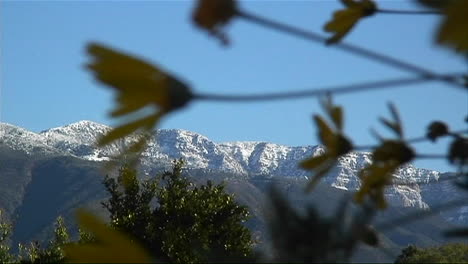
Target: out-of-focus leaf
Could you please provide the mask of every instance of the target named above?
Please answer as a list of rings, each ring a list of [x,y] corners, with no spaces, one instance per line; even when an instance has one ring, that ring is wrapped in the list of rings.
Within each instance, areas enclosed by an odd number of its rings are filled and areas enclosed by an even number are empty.
[[[304,169],[309,170],[315,169],[321,166],[322,166],[322,164],[330,158],[328,154],[327,153],[307,159],[300,162],[300,167]]]
[[[457,137],[450,145],[448,159],[452,164],[457,163],[461,165],[468,165],[468,138]]]
[[[376,4],[370,0],[362,0],[358,1],[352,0],[344,0],[346,1],[341,1],[347,8],[334,12],[332,20],[325,24],[324,30],[335,34],[327,40],[327,44],[332,44],[340,41],[355,25],[361,18],[373,15],[377,8]]]
[[[387,206],[384,195],[384,191],[385,187],[391,183],[392,177],[392,173],[398,168],[398,163],[394,161],[383,163],[375,163],[364,169],[359,172],[359,177],[361,178],[362,182],[360,189],[356,193],[354,198],[357,203],[362,203],[367,195],[376,202],[378,207],[382,209],[386,208]]]
[[[389,104],[388,102],[388,106],[391,113],[393,119],[395,123],[399,124],[401,126],[400,124],[402,123],[401,120],[400,116],[397,110],[395,105],[394,104],[390,102]]]
[[[468,26],[468,1],[464,0],[452,0],[447,6],[443,8],[444,17],[437,34],[437,42],[440,44],[446,45],[454,49],[458,52],[468,52],[468,34],[467,30]]]
[[[371,128],[370,130],[370,134],[375,137],[378,141],[382,142],[385,141],[384,137],[379,134],[375,129]]]
[[[382,117],[380,117],[379,120],[386,126],[396,134],[399,136],[401,131],[398,125],[399,124],[397,124]]]
[[[312,190],[327,173],[332,169],[335,164],[336,166],[336,160],[331,159],[329,158],[323,163],[321,165],[316,171],[312,179],[307,183],[306,190],[307,192]]]
[[[338,131],[342,131],[343,127],[343,112],[341,107],[333,107],[332,110],[331,114],[332,120],[333,120],[336,127],[337,127]]]
[[[336,134],[336,140],[337,144],[336,145],[336,149],[332,151],[335,156],[341,156],[346,154],[351,151],[352,151],[353,147],[353,146],[350,140],[343,135],[341,134]]]
[[[430,8],[441,9],[445,7],[453,1],[454,0],[416,0],[416,2],[426,7]]]
[[[124,138],[137,130],[143,128],[151,128],[154,126],[161,116],[160,112],[155,114],[130,123],[120,126],[112,130],[108,133],[99,139],[98,144],[102,146],[106,145],[118,139]]]
[[[401,165],[410,161],[415,158],[415,154],[412,148],[411,148],[405,143],[401,141],[393,140],[386,140],[372,152],[374,162],[385,162],[394,161]]]
[[[323,109],[327,115],[333,123],[334,127],[340,132],[342,131],[343,125],[343,112],[342,107],[334,105],[332,99],[331,95],[328,94],[328,95],[323,98],[323,99],[319,101]]]
[[[444,232],[445,236],[450,237],[468,237],[468,228],[456,228],[458,229],[454,229]]]
[[[388,106],[390,110],[393,120],[394,121],[390,121],[386,119],[381,117],[380,120],[380,121],[396,134],[400,139],[403,139],[403,132],[402,127],[401,120],[395,106],[391,103],[389,103]]]
[[[320,101],[323,108],[326,113],[333,122],[337,131],[334,131],[323,118],[318,115],[313,116],[318,132],[318,137],[320,141],[326,148],[325,152],[319,156],[313,157],[302,161],[299,165],[304,169],[314,171],[314,175],[306,189],[311,190],[326,173],[336,165],[337,159],[341,156],[353,150],[353,146],[350,140],[341,133],[343,121],[343,115],[341,107],[333,105],[330,95],[323,100]]]
[[[316,125],[319,131],[318,130],[318,135],[321,142],[328,148],[334,148],[336,143],[334,139],[334,135],[333,131],[322,118],[318,115],[314,115],[314,119],[316,123]]]
[[[433,142],[435,142],[437,138],[447,135],[449,132],[448,126],[443,122],[439,121],[434,121],[428,126],[426,136],[428,138]]]
[[[370,246],[377,247],[379,244],[379,240],[378,235],[375,229],[370,226],[366,226],[363,231],[361,236],[361,240],[366,244]]]
[[[198,0],[192,16],[193,22],[199,27],[207,31],[211,34],[216,37],[224,44],[228,44],[228,39],[222,31],[221,28],[229,22],[237,13],[237,4],[235,0]]]
[[[183,107],[193,99],[193,94],[188,86],[159,68],[149,63],[134,57],[114,50],[99,44],[91,43],[87,49],[93,60],[87,66],[92,72],[97,80],[112,88],[116,91],[116,107],[111,113],[111,117],[118,117],[130,115],[132,116],[127,123],[121,125],[111,131],[99,140],[99,145],[103,146],[125,137],[135,132],[150,132],[154,129],[161,118],[170,112]],[[154,109],[154,113],[150,113],[142,118],[138,111],[144,108]],[[146,141],[140,141],[137,145],[130,147],[130,149],[141,151]]]
[[[96,239],[97,243],[87,244],[72,244],[66,245],[64,249],[67,257],[67,262],[76,263],[150,263],[152,258],[138,245],[125,235],[107,226],[102,222],[91,214],[83,211],[78,211],[78,220],[81,227],[91,232]]]

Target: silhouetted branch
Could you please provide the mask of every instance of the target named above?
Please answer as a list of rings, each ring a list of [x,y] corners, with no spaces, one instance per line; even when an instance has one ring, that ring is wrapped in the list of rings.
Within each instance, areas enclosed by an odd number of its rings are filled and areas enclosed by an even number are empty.
[[[392,14],[411,15],[440,15],[443,13],[439,11],[425,10],[402,10],[384,9],[380,9],[380,8],[375,11],[376,12],[384,14]]]
[[[407,78],[383,80],[377,81],[353,84],[330,87],[320,88],[298,91],[292,91],[264,94],[242,95],[210,94],[196,93],[194,95],[194,99],[213,101],[245,102],[254,101],[264,101],[281,100],[302,98],[309,97],[316,97],[330,94],[334,95],[364,91],[369,90],[374,90],[388,88],[394,88],[398,86],[408,85],[426,82],[438,79],[447,79],[459,76],[459,74],[447,74],[449,75],[431,76],[426,76]]]
[[[354,45],[343,42],[339,42],[331,46],[362,57],[409,72],[415,73],[424,77],[430,77],[434,79],[438,79],[453,86],[460,87],[467,89],[465,86],[456,79],[450,78],[449,79],[436,77],[438,74],[417,65],[373,51]],[[308,31],[267,18],[241,10],[237,10],[237,16],[253,23],[272,29],[322,44],[326,44],[328,38],[315,32]]]
[[[406,140],[404,141],[409,144],[412,143],[418,143],[432,140],[426,136],[420,136],[422,137],[417,137]],[[375,148],[379,146],[376,144],[372,145],[368,145],[356,146],[352,149],[357,150],[370,150]],[[463,129],[465,130],[459,130],[451,132],[444,136],[458,136],[458,134],[464,134],[468,133],[468,129]]]

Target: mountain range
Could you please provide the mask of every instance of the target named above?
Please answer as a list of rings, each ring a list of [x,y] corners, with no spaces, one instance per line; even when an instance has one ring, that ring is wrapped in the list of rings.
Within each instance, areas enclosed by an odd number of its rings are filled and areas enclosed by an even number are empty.
[[[106,196],[101,183],[104,163],[110,160],[136,138],[130,137],[102,148],[96,147],[96,140],[112,128],[90,121],[80,121],[64,126],[50,129],[37,133],[7,123],[0,123],[0,197],[0,207],[15,224],[14,241],[20,241],[49,232],[51,222],[58,214],[70,214],[75,207],[86,205],[97,208],[96,201],[103,200]],[[286,146],[272,143],[252,141],[217,143],[197,133],[179,129],[161,129],[154,132],[141,158],[141,177],[152,177],[159,171],[169,168],[173,159],[183,158],[192,177],[199,181],[209,176],[220,175],[218,180],[227,180],[229,189],[238,194],[238,198],[255,210],[255,214],[260,215],[264,194],[264,184],[272,182],[288,182],[288,191],[295,189],[293,197],[297,200],[302,186],[311,175],[297,166],[298,162],[309,157],[319,155],[324,152],[323,146]],[[388,187],[385,194],[392,207],[407,210],[413,209],[428,210],[432,207],[447,201],[468,197],[447,180],[452,174],[417,168],[409,164],[400,168],[394,175],[396,184]],[[320,200],[321,196],[330,197],[329,193],[342,194],[357,190],[361,184],[357,172],[372,162],[371,152],[352,152],[340,158],[337,165],[325,178],[320,188],[313,196]],[[451,225],[468,224],[468,205],[441,213],[435,221],[446,227]],[[394,241],[389,244],[401,244]],[[40,213],[38,204],[42,205]]]

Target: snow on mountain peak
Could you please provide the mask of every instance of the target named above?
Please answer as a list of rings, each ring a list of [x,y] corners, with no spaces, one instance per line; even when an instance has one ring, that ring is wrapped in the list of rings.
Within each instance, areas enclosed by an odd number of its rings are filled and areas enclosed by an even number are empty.
[[[175,129],[161,129],[154,132],[146,150],[142,154],[142,163],[148,167],[153,167],[163,164],[169,164],[172,159],[183,158],[189,167],[216,170],[249,176],[261,175],[269,177],[275,176],[292,177],[307,177],[312,174],[298,167],[298,161],[322,154],[325,150],[323,146],[299,146],[293,147],[264,142],[238,142],[216,143],[204,136],[190,131]],[[3,124],[0,128],[0,132],[9,133],[8,139],[15,144],[31,141],[30,145],[39,144],[88,160],[107,160],[120,151],[123,147],[134,139],[130,138],[103,148],[96,147],[96,140],[111,129],[110,127],[90,121],[80,121],[65,126],[49,129],[37,134],[9,125]],[[358,171],[371,163],[371,153],[361,152],[352,152],[340,158],[336,167],[325,177],[324,181],[336,188],[348,190],[355,190],[359,188],[360,182],[358,175]],[[428,207],[423,201],[417,184],[397,185],[387,188],[387,195],[395,204],[424,208]],[[439,176],[438,172],[415,168],[410,164],[399,169],[395,176],[399,182],[410,183],[438,180]]]

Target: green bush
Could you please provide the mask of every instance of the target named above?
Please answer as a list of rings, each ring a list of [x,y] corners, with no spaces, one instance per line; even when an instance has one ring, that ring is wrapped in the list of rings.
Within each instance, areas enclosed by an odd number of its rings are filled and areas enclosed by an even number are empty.
[[[172,173],[167,171],[157,180],[149,180],[140,182],[137,178],[135,169],[123,167],[117,180],[106,176],[104,183],[111,196],[103,205],[109,212],[111,219],[111,226],[130,235],[143,245],[159,260],[181,263],[194,263],[212,261],[242,261],[249,260],[252,255],[252,242],[250,231],[241,224],[247,220],[249,214],[247,208],[236,203],[233,196],[226,193],[223,184],[214,185],[209,181],[204,185],[196,186],[187,179],[182,176],[183,161],[174,161]]]
[[[398,257],[394,263],[468,263],[468,244],[462,243],[451,243],[442,246],[422,249],[411,245],[406,248],[402,250],[402,253]]]

